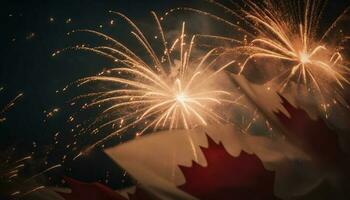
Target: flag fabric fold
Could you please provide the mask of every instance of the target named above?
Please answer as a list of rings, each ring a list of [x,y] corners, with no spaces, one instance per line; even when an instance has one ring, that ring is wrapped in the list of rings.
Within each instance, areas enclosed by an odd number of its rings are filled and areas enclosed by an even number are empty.
[[[287,99],[265,86],[251,84],[240,76],[232,76],[233,80],[240,88],[248,100],[271,124],[273,134],[266,136],[256,136],[257,134],[249,134],[237,126],[230,124],[219,124],[187,130],[174,130],[155,133],[141,137],[105,150],[106,154],[118,165],[122,167],[138,183],[135,190],[119,197],[121,193],[116,191],[113,200],[126,199],[159,199],[164,200],[177,199],[202,199],[206,200],[219,199],[244,199],[327,199],[328,195],[336,193],[338,199],[347,199],[347,195],[332,183],[340,174],[334,166],[341,165],[347,156],[342,150],[338,143],[337,133],[332,129],[321,119],[312,119],[307,112],[291,104]],[[65,195],[66,200],[81,200],[81,197],[70,198],[75,195],[74,191]],[[99,192],[106,190],[99,187]],[[109,200],[107,197],[100,200]]]

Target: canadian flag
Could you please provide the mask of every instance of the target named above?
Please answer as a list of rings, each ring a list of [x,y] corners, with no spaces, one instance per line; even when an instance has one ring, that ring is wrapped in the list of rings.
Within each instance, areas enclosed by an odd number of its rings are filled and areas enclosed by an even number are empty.
[[[137,182],[137,186],[121,191],[114,191],[99,183],[83,183],[69,178],[65,178],[72,191],[67,193],[59,192],[65,200],[124,200],[128,199],[145,200],[151,199],[170,200],[192,199],[213,200],[229,200],[233,199],[246,200],[293,199],[349,199],[348,188],[349,178],[347,170],[349,156],[340,147],[337,135],[322,119],[312,119],[305,111],[290,104],[288,100],[274,92],[248,83],[245,79],[234,77],[235,81],[244,91],[247,96],[260,110],[277,130],[280,136],[254,136],[231,124],[221,125],[214,125],[188,130],[167,131],[151,134],[105,150],[106,154],[117,164],[127,171]]]

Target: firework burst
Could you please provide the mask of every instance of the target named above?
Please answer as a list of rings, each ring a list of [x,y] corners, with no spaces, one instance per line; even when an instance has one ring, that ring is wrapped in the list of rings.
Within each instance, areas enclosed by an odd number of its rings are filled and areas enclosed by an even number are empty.
[[[84,78],[78,81],[79,86],[97,82],[112,87],[112,89],[95,92],[80,96],[75,99],[91,99],[84,105],[84,109],[99,107],[103,108],[100,117],[90,125],[98,130],[108,127],[112,127],[114,131],[93,146],[101,143],[107,139],[132,129],[139,135],[148,130],[181,129],[189,129],[200,125],[205,126],[210,123],[221,123],[226,121],[217,108],[218,105],[236,103],[237,101],[231,93],[222,89],[217,89],[218,78],[223,76],[222,71],[236,61],[232,60],[221,64],[220,59],[220,48],[213,49],[198,56],[192,56],[201,53],[195,52],[195,35],[189,38],[185,33],[185,23],[183,23],[177,38],[172,43],[168,41],[161,25],[161,21],[153,11],[152,14],[156,22],[163,50],[159,57],[151,44],[139,27],[121,13],[111,12],[125,19],[132,28],[131,35],[137,40],[148,55],[149,63],[120,42],[102,33],[91,30],[78,30],[78,32],[87,32],[101,37],[111,42],[112,46],[103,46],[93,47],[79,46],[74,49],[91,51],[111,59],[119,64],[118,65],[95,76]]]
[[[314,92],[321,98],[321,105],[325,111],[326,109],[325,99],[332,95],[331,99],[335,99],[340,95],[336,94],[335,84],[344,89],[344,84],[350,84],[347,76],[350,72],[348,65],[342,53],[344,42],[348,39],[341,30],[336,31],[337,24],[345,17],[350,8],[345,9],[325,30],[320,26],[323,15],[326,9],[326,1],[317,0],[278,1],[273,0],[255,1],[250,0],[235,2],[231,2],[231,6],[214,0],[209,2],[224,10],[238,20],[236,23],[214,14],[196,9],[188,8],[180,8],[177,10],[188,10],[208,16],[226,24],[230,26],[244,34],[244,40],[233,50],[245,56],[244,60],[239,63],[239,74],[243,73],[248,65],[252,65],[259,66],[261,60],[278,60],[284,67],[281,73],[274,77],[273,81],[277,80],[280,86],[278,90],[282,91],[291,83],[295,83],[306,86],[307,90]]]

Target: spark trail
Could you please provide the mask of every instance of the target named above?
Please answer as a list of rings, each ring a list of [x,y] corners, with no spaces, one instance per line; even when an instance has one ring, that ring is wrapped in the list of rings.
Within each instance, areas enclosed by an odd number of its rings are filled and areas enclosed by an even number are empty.
[[[349,7],[343,10],[339,16],[332,21],[328,27],[324,27],[323,17],[327,10],[327,2],[324,0],[301,0],[291,1],[269,0],[254,1],[250,0],[232,1],[229,3],[221,1],[211,0],[210,3],[230,14],[231,20],[219,14],[191,8],[177,8],[170,11],[182,10],[186,10],[210,17],[231,27],[244,35],[244,41],[231,48],[227,48],[227,50],[244,56],[243,61],[238,61],[239,65],[239,74],[244,73],[247,67],[251,65],[259,66],[266,65],[266,61],[279,61],[279,64],[271,62],[270,68],[276,68],[278,64],[283,66],[283,70],[274,77],[271,81],[277,82],[279,86],[278,90],[282,92],[292,83],[296,83],[299,86],[305,86],[306,89],[319,97],[323,110],[327,111],[327,101],[344,103],[338,88],[342,89],[350,83],[348,77],[350,72],[349,68],[349,64],[342,52],[344,49],[344,44],[348,38],[338,26],[349,12]]]
[[[108,85],[115,88],[105,91],[99,91],[79,96],[73,100],[88,99],[83,109],[102,107],[101,115],[91,126],[98,130],[108,127],[114,128],[113,132],[87,149],[90,149],[112,137],[119,135],[129,130],[136,130],[137,136],[149,130],[190,129],[197,126],[205,126],[211,123],[221,123],[226,121],[217,108],[221,105],[236,103],[234,96],[229,92],[218,87],[216,83],[224,70],[236,61],[232,60],[222,63],[219,58],[222,54],[221,48],[215,48],[199,56],[194,56],[196,35],[189,38],[185,32],[185,23],[183,23],[177,38],[173,42],[169,41],[161,25],[161,21],[153,11],[152,14],[156,22],[162,46],[162,54],[157,54],[153,44],[149,41],[139,27],[123,14],[110,11],[124,19],[132,28],[131,34],[144,50],[149,61],[139,56],[122,43],[103,33],[92,30],[78,30],[74,32],[87,32],[103,38],[111,43],[111,46],[88,47],[84,45],[75,47],[73,49],[89,51],[113,60],[119,65],[95,76],[84,78],[78,81],[79,86],[96,82]]]

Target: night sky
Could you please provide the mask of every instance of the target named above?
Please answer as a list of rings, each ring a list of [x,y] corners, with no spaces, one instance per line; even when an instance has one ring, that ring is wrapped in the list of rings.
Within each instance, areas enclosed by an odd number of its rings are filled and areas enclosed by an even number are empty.
[[[24,94],[6,114],[7,121],[0,124],[0,149],[2,153],[0,162],[10,156],[14,160],[34,151],[36,163],[20,174],[24,177],[29,177],[54,163],[62,156],[64,151],[63,146],[53,147],[53,137],[59,131],[63,141],[68,140],[64,135],[69,133],[70,126],[66,123],[67,117],[74,112],[66,103],[77,94],[75,89],[63,93],[62,88],[80,78],[97,74],[110,64],[104,59],[98,56],[81,52],[68,51],[56,56],[51,56],[54,52],[77,44],[81,41],[95,41],[90,36],[82,34],[66,35],[73,30],[85,28],[96,30],[123,38],[129,34],[129,29],[124,27],[125,23],[108,12],[110,10],[122,12],[139,24],[148,32],[152,31],[148,24],[153,23],[150,13],[151,9],[160,14],[169,9],[180,6],[188,6],[200,8],[204,4],[200,1],[172,0],[87,0],[29,1],[13,0],[6,0],[1,2],[1,29],[0,33],[1,49],[0,87],[4,88],[0,93],[0,108],[4,106],[19,93]],[[131,185],[131,181],[128,177],[123,175],[123,171],[114,165],[99,149],[87,157],[73,162],[68,162],[66,166],[52,172],[52,180],[47,184],[59,185],[63,174],[85,181],[104,181],[108,170],[109,185],[115,188]],[[332,0],[327,15],[334,16],[335,10],[348,4],[348,0]],[[197,21],[192,25],[196,31],[210,32],[204,22],[191,15],[187,15],[183,17],[194,17]],[[45,158],[44,152],[52,148],[58,148],[57,153]],[[168,25],[170,29],[177,28],[181,21],[175,22],[171,21]],[[56,108],[60,110],[51,117],[47,118],[47,114]],[[51,161],[47,165],[43,163],[45,159]]]
[[[2,163],[10,157],[10,162],[34,152],[34,159],[30,167],[22,172],[21,176],[27,178],[51,165],[55,164],[64,153],[64,145],[53,146],[53,139],[55,134],[60,131],[60,141],[65,144],[65,140],[69,140],[64,135],[69,133],[66,120],[73,111],[68,107],[66,102],[76,95],[73,91],[66,95],[59,92],[68,84],[80,78],[98,73],[110,64],[99,56],[76,52],[69,52],[53,57],[52,54],[58,50],[73,46],[81,41],[95,40],[83,34],[71,37],[66,34],[76,29],[92,29],[111,34],[116,34],[120,37],[130,33],[129,29],[119,24],[121,20],[110,14],[109,10],[118,11],[124,13],[138,23],[145,24],[153,23],[150,13],[151,10],[161,13],[170,8],[182,5],[195,5],[188,1],[173,1],[169,0],[147,1],[134,0],[130,1],[105,0],[101,1],[86,0],[70,1],[10,1],[2,2],[1,11],[1,52],[0,85],[3,89],[0,94],[0,106],[4,106],[19,93],[24,94],[6,114],[7,120],[0,125],[0,150],[4,152],[1,156]],[[68,175],[86,181],[104,180],[107,176],[111,177],[109,184],[115,188],[130,185],[130,181],[123,176],[124,172],[117,168],[101,151],[97,150],[85,158],[81,159],[61,169],[55,170],[52,180],[49,184],[59,184],[63,175]],[[47,118],[47,114],[56,108],[60,110],[53,117]],[[43,153],[52,148],[56,149],[53,154],[48,156]],[[44,163],[47,159],[48,163]]]
[[[25,96],[19,104],[9,113],[6,127],[1,127],[1,143],[6,142],[39,138],[47,133],[42,133],[44,115],[42,111],[51,109],[61,105],[64,101],[60,95],[56,95],[56,90],[60,90],[73,81],[82,77],[100,72],[105,63],[101,64],[96,56],[84,56],[78,53],[68,53],[62,56],[52,57],[52,53],[58,50],[75,45],[78,38],[85,42],[90,38],[83,34],[71,38],[66,34],[75,29],[85,28],[98,30],[102,32],[114,34],[118,32],[117,27],[120,20],[107,11],[115,10],[126,14],[137,22],[151,20],[149,12],[152,10],[162,12],[179,3],[181,5],[179,1],[175,4],[170,1],[153,1],[149,2],[141,1],[109,1],[28,1],[24,2],[16,1],[9,1],[1,6],[2,20],[1,43],[2,48],[1,76],[0,83],[3,88],[1,101],[5,103],[19,92],[23,92]],[[110,26],[110,20],[115,20],[116,24]],[[129,34],[127,27],[123,33]]]

